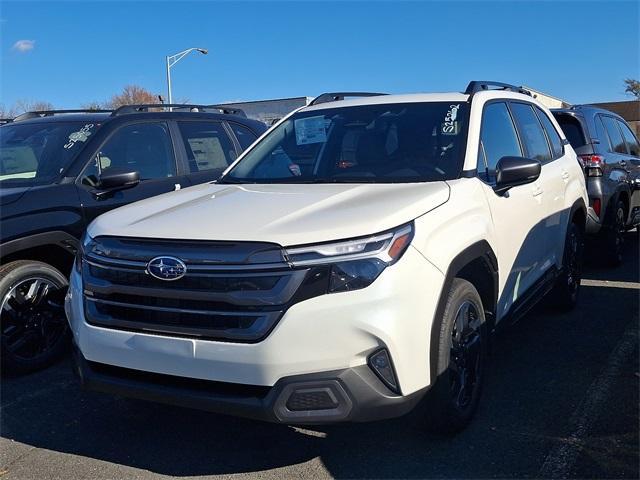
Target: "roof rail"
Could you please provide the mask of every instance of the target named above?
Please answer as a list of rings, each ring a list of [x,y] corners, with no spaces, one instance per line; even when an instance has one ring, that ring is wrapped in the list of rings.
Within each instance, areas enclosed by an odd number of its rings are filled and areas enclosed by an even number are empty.
[[[70,110],[46,110],[34,111],[26,112],[15,117],[12,121],[19,121],[28,119],[45,117],[60,114],[85,113],[108,113],[112,110],[88,109],[72,109]]]
[[[497,87],[493,89],[500,90],[506,90],[524,94],[527,95],[532,96],[531,92],[527,90],[522,87],[500,82],[490,81],[471,81],[468,85],[464,93],[472,96],[476,93],[482,91],[490,90],[490,87]]]
[[[166,109],[170,108],[174,111],[205,112],[215,110],[219,113],[237,115],[246,117],[245,112],[241,109],[225,105],[207,105],[185,104],[159,104],[140,104],[124,105],[114,110],[111,115],[115,116],[123,114],[147,112],[151,109]]]
[[[350,97],[367,97],[376,96],[387,95],[386,93],[364,92],[328,92],[320,95],[313,99],[308,105],[309,106],[317,105],[318,104],[336,101],[340,101]]]

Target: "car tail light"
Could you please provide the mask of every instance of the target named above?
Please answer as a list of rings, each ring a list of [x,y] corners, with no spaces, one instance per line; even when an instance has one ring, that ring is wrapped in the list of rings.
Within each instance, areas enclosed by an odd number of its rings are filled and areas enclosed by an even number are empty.
[[[592,207],[597,216],[600,217],[601,209],[601,200],[597,198],[592,200]]]
[[[594,177],[602,176],[604,166],[606,163],[604,156],[596,154],[591,155],[580,155],[579,157],[583,164],[586,172],[587,176]]]

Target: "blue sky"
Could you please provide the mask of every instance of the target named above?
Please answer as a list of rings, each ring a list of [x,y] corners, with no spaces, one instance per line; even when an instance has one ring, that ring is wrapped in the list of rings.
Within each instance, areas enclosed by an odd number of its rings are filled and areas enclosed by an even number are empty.
[[[390,2],[220,2],[10,1],[2,0],[0,7],[1,71],[0,102],[7,106],[20,99],[49,101],[59,108],[72,108],[93,100],[103,101],[129,84],[139,84],[155,93],[166,93],[164,56],[192,46],[209,48],[209,56],[190,54],[172,69],[174,99],[187,98],[193,102],[214,102],[312,95],[331,90],[367,90],[392,92],[461,91],[470,79],[488,79],[524,84],[576,103],[630,99],[624,92],[623,78],[640,76],[639,1],[606,1]]]

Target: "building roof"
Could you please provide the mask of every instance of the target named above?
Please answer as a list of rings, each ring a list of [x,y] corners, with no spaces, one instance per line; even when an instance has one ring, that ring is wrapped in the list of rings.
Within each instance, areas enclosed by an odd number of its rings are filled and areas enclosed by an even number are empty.
[[[617,114],[624,118],[627,121],[640,121],[640,100],[630,100],[626,101],[597,103],[590,104],[591,105],[608,110]]]

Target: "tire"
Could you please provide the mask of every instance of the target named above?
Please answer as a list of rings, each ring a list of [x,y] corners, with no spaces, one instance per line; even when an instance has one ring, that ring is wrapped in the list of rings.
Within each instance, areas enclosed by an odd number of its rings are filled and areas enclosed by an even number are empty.
[[[70,334],[64,310],[64,298],[68,285],[66,277],[50,265],[35,261],[20,260],[3,265],[0,269],[0,356],[2,373],[14,375],[28,373],[42,369],[52,364],[64,354],[69,344]]]
[[[605,259],[607,264],[612,267],[620,265],[623,260],[623,249],[625,226],[625,216],[626,212],[624,203],[620,200],[617,200],[614,209],[611,211],[609,224],[603,234],[603,240],[605,252]]]
[[[553,304],[558,310],[566,312],[572,310],[576,305],[580,288],[580,284],[582,272],[584,248],[584,234],[581,228],[575,222],[568,224],[563,257],[563,269],[551,293]]]
[[[423,403],[426,426],[429,431],[444,434],[452,434],[460,431],[466,427],[474,416],[481,394],[487,354],[487,337],[484,312],[481,299],[475,287],[468,281],[456,278],[452,283],[447,299],[439,334],[438,351],[438,378]]]

